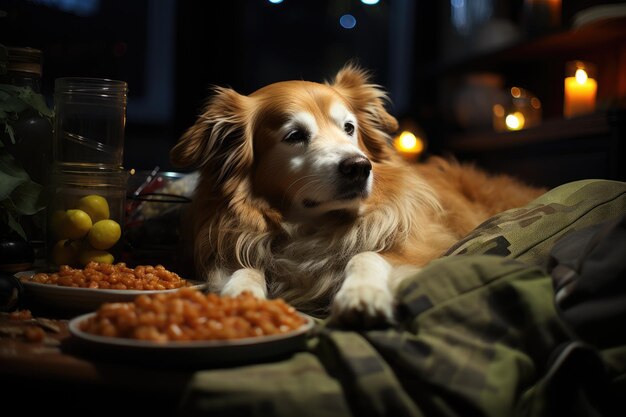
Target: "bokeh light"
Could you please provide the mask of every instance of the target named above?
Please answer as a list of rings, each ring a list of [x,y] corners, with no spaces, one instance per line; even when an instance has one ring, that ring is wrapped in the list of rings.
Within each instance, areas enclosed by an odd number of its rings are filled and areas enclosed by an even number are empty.
[[[356,25],[356,18],[350,14],[346,14],[340,17],[340,24],[343,28],[348,29],[353,29]]]

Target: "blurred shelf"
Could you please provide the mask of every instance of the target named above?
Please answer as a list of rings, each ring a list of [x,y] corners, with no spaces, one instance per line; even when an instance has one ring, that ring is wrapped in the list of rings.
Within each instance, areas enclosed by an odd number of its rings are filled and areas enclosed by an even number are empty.
[[[580,53],[586,51],[593,51],[599,48],[608,49],[619,43],[626,41],[626,17],[618,16],[617,17],[598,20],[577,28],[552,33],[530,39],[522,39],[511,45],[488,51],[470,51],[466,55],[436,62],[425,66],[419,75],[423,80],[446,75],[464,74],[472,71],[493,70],[504,65],[531,61],[542,60],[549,58],[569,57],[573,53]]]
[[[569,119],[548,120],[535,127],[513,132],[479,132],[450,136],[445,140],[445,149],[453,154],[461,160],[471,161],[493,172],[509,173],[534,184],[549,187],[576,180],[588,178],[601,178],[626,181],[626,109],[614,109],[612,110]]]
[[[623,107],[569,119],[561,119],[564,93],[563,70],[566,62],[574,59],[589,60],[600,69],[597,74],[598,89],[597,102],[603,105],[623,106],[626,100],[626,2],[600,7],[593,6],[576,12],[571,7],[563,29],[532,37],[524,33],[524,29],[517,27],[518,36],[510,35],[508,43],[490,48],[476,46],[479,38],[482,46],[492,39],[479,32],[475,32],[460,40],[452,50],[458,50],[458,55],[433,54],[430,61],[418,68],[415,78],[415,108],[419,121],[431,138],[432,152],[452,154],[460,160],[471,162],[494,173],[506,173],[535,184],[549,187],[584,178],[602,178],[626,181],[626,111]],[[518,131],[498,133],[491,131],[458,133],[462,124],[455,119],[458,94],[469,82],[464,76],[479,72],[488,72],[500,75],[505,88],[514,85],[528,89],[541,99],[544,119],[542,125]],[[437,39],[437,33],[432,26],[423,25],[419,39]],[[443,38],[450,42],[458,37]]]
[[[543,121],[541,125],[517,131],[503,132],[485,131],[454,135],[446,139],[446,147],[456,152],[471,152],[501,149],[508,149],[535,143],[555,142],[593,135],[609,135],[611,128],[607,113],[600,112],[598,113],[567,119],[556,119]]]

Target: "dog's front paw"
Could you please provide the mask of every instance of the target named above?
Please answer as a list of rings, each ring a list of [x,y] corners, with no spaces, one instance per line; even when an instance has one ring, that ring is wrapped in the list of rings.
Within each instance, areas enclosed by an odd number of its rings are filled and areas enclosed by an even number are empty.
[[[262,273],[251,269],[242,269],[236,271],[224,285],[221,291],[221,295],[234,297],[244,292],[249,292],[258,299],[265,299],[266,297],[265,281]]]
[[[226,286],[222,289],[221,294],[223,296],[235,297],[245,292],[249,292],[255,297],[259,299],[265,299],[266,296],[264,291],[258,287],[252,286],[242,286],[233,285],[229,286]]]
[[[329,322],[331,324],[364,327],[376,327],[394,322],[394,308],[393,297],[388,289],[369,285],[361,285],[357,286],[351,286],[342,288],[336,295],[333,301]]]

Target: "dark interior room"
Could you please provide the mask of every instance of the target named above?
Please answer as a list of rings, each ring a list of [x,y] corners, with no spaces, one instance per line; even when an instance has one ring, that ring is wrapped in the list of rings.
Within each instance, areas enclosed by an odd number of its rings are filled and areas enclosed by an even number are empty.
[[[626,416],[626,49],[626,1],[551,0],[0,0],[0,376],[4,409],[21,410],[21,414],[215,416],[606,417]]]
[[[619,138],[623,133],[623,103],[626,92],[623,7],[620,2],[574,1],[559,2],[558,15],[546,17],[520,0],[462,2],[390,1],[369,5],[356,1],[233,1],[225,2],[84,0],[80,1],[5,1],[0,34],[4,45],[36,48],[42,50],[42,91],[52,108],[54,81],[60,77],[97,77],[121,80],[128,82],[128,103],[124,150],[125,168],[172,170],[167,151],[200,112],[212,86],[228,86],[245,95],[271,82],[293,79],[329,81],[346,62],[354,60],[373,73],[374,80],[389,92],[391,113],[403,123],[419,131],[427,144],[425,153],[453,154],[496,171],[507,171],[539,185],[553,186],[577,179],[594,177],[625,179]],[[594,110],[578,117],[564,118],[564,80],[567,61],[583,60],[595,65],[598,88]],[[541,107],[530,123],[515,132],[512,128],[495,129],[492,108],[495,103],[513,100],[506,94],[511,87],[518,87],[537,98]],[[608,21],[602,8],[613,4]],[[347,15],[355,27],[343,27]]]

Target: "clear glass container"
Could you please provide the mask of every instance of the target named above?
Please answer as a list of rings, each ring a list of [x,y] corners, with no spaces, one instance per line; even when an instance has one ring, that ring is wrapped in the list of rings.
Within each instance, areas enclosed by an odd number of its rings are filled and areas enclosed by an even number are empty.
[[[10,177],[27,175],[29,180],[23,183],[21,193],[12,195],[12,204],[15,210],[6,208],[11,211],[17,226],[13,226],[14,231],[19,226],[25,238],[33,249],[37,260],[42,260],[45,256],[45,208],[38,202],[42,201],[39,195],[48,182],[48,174],[52,160],[53,114],[41,93],[42,59],[42,51],[36,48],[7,46],[5,59],[6,72],[0,75],[0,97],[5,113],[0,128],[0,153],[6,152],[14,158],[19,173],[11,171],[4,173]],[[34,206],[26,201],[37,202]]]
[[[126,82],[107,79],[69,77],[55,80],[55,115],[53,156],[55,165],[70,169],[77,167],[86,168],[105,168],[109,169],[120,168],[123,162],[124,137],[128,88]]]
[[[125,207],[128,172],[122,169],[100,168],[56,168],[51,175],[50,199],[48,206],[47,249],[47,258],[49,266],[54,267],[68,265],[82,268],[90,261],[109,263],[120,263],[124,240]]]
[[[7,47],[8,60],[6,73],[0,76],[0,83],[21,90],[21,97],[31,97],[32,107],[28,106],[18,114],[12,125],[14,136],[14,143],[6,143],[9,150],[22,165],[32,180],[44,186],[47,171],[51,162],[52,144],[52,123],[51,112],[46,105],[41,92],[42,59],[40,50],[32,48]]]

